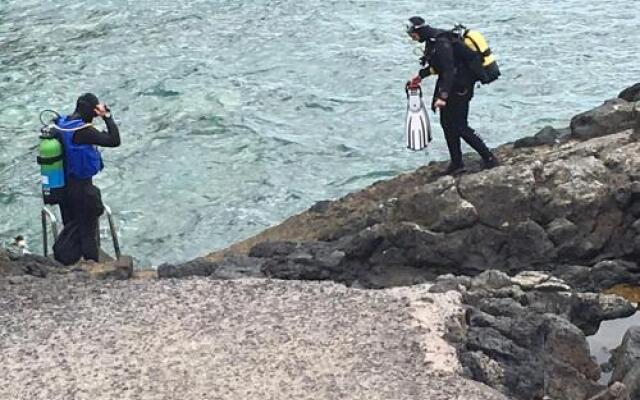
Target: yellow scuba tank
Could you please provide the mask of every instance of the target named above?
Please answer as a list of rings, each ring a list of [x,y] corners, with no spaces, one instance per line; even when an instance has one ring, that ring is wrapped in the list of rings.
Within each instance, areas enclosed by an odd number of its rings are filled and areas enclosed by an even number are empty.
[[[495,57],[488,45],[488,43],[483,35],[477,31],[469,29],[462,25],[456,25],[452,31],[462,40],[466,47],[479,54],[482,59],[482,68],[485,74],[480,74],[479,79],[483,84],[487,84],[496,80],[501,74]]]
[[[466,51],[470,51],[478,55],[474,60],[468,62],[469,67],[474,74],[477,80],[484,84],[490,83],[496,80],[501,74],[495,56],[489,47],[485,38],[480,32],[466,28],[465,26],[458,24],[452,30],[444,31],[437,36],[447,38],[455,44],[459,44]],[[438,75],[438,71],[433,67],[425,64],[421,59],[422,64],[428,69],[428,75]]]

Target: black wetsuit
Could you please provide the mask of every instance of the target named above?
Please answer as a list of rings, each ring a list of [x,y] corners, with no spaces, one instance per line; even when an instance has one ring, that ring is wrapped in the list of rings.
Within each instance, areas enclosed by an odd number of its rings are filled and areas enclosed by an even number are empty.
[[[419,72],[420,77],[424,78],[430,74],[430,66],[438,73],[438,77],[432,103],[438,98],[447,101],[446,106],[440,110],[440,120],[446,139],[451,161],[451,167],[456,168],[462,167],[461,138],[480,154],[485,162],[491,161],[494,157],[483,141],[468,124],[469,105],[474,93],[474,85],[477,79],[470,66],[478,62],[477,55],[463,44],[450,39],[440,31],[431,28],[429,32],[435,34],[435,38],[427,39],[423,61],[427,66]]]
[[[75,242],[79,245],[81,250],[79,254],[85,259],[98,261],[99,256],[98,241],[98,218],[104,211],[100,190],[94,185],[91,178],[82,180],[66,175],[66,187],[64,200],[60,205],[60,210],[65,227],[72,222],[76,223],[78,228],[78,235]],[[92,126],[74,132],[73,140],[74,144],[87,144],[105,147],[118,147],[120,143],[119,129],[111,117],[104,119],[107,128],[106,132],[100,131]],[[79,116],[72,116],[72,120]]]

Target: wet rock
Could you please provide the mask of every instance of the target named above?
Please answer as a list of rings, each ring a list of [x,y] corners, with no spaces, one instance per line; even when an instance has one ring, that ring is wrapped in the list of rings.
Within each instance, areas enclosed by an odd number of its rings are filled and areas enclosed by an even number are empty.
[[[314,204],[309,210],[310,212],[319,213],[324,213],[328,211],[331,205],[331,201],[323,200],[325,201],[320,201]]]
[[[546,126],[533,136],[519,139],[514,142],[514,148],[532,147],[544,145],[553,145],[559,142],[560,137],[562,136],[562,132],[557,130],[550,126]]]
[[[553,314],[545,314],[543,328],[545,333],[544,346],[545,353],[549,359],[553,359],[557,365],[570,365],[576,372],[574,379],[578,379],[580,375],[585,376],[587,380],[596,381],[600,378],[600,369],[596,362],[590,357],[590,350],[584,334],[580,329],[565,319]],[[546,370],[549,377],[553,380],[553,371]],[[584,398],[589,397],[584,395],[570,397],[573,398]],[[558,381],[559,386],[564,382]]]
[[[615,295],[588,293],[577,293],[572,298],[572,305],[570,319],[588,335],[596,334],[600,322],[607,320],[622,318],[632,316],[636,311],[635,307],[622,297]]]
[[[625,89],[619,93],[618,98],[624,99],[625,100],[629,102],[635,102],[640,101],[640,83],[637,83],[632,86],[628,88]]]
[[[615,366],[610,382],[623,381],[629,372],[638,366],[640,366],[640,327],[632,327],[626,333],[620,346],[615,352],[613,362]]]
[[[640,399],[640,363],[636,363],[634,367],[627,373],[622,382],[626,387],[629,393],[632,400]]]
[[[526,292],[521,302],[530,310],[534,310],[539,313],[548,313],[562,316],[578,327],[587,335],[594,334],[602,321],[632,316],[635,312],[635,306],[619,296],[593,293],[581,293],[562,291],[551,291],[534,290]]]
[[[573,117],[570,124],[572,133],[572,137],[582,140],[586,140],[632,128],[635,124],[634,104],[622,99],[614,99],[606,102],[601,106]]]
[[[475,304],[467,311],[468,340],[460,352],[461,362],[467,374],[474,379],[498,389],[512,397],[520,399],[541,398],[544,391],[543,360],[541,356],[542,342],[543,337],[540,333],[541,322],[536,313],[529,313],[522,305],[510,298],[496,298],[490,297],[498,291],[479,290],[464,294],[466,304]],[[521,379],[524,375],[528,379]]]
[[[547,291],[535,289],[536,285],[561,282],[549,274],[534,272],[520,275],[527,291],[516,285],[508,286],[497,289],[472,289],[463,293],[463,302],[469,306],[466,315],[468,330],[467,342],[460,349],[460,358],[466,374],[518,399],[542,398],[544,393],[555,399],[585,399],[603,390],[598,383],[600,368],[591,357],[585,334],[594,333],[603,319],[614,319],[635,312],[634,307],[623,299],[616,296],[577,293],[568,291]]]

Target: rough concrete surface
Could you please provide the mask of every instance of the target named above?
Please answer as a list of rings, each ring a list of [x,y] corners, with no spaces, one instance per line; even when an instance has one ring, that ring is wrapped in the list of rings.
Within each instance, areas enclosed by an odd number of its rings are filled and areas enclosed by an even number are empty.
[[[66,276],[47,279],[31,278],[18,282],[0,281],[0,399],[395,399],[505,399],[491,389],[463,378],[453,372],[457,367],[452,351],[441,338],[445,320],[460,305],[453,295],[426,294],[426,286],[411,292],[358,290],[327,282],[315,283],[257,280],[217,281],[204,278],[152,281],[93,281]]]

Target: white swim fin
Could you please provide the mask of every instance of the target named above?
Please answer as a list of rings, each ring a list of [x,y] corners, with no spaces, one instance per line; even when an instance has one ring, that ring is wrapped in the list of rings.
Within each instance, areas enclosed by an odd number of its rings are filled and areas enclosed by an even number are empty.
[[[412,87],[407,85],[406,90],[408,103],[406,116],[405,129],[407,148],[416,151],[426,148],[431,141],[432,137],[430,122],[426,108],[422,98],[422,90],[419,85]]]

